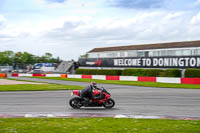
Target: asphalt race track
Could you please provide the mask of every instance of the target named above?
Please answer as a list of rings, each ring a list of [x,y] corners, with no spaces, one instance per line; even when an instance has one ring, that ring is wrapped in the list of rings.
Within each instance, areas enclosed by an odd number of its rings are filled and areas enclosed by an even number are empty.
[[[150,115],[159,116],[179,116],[196,117],[200,117],[200,90],[194,89],[181,89],[163,88],[141,87],[132,86],[116,85],[102,85],[111,93],[113,98],[116,102],[116,106],[112,109],[96,108],[82,108],[78,110],[73,109],[69,106],[68,102],[71,97],[70,95],[71,91],[44,91],[10,92],[0,92],[0,114],[9,114],[32,113],[88,113],[111,114],[116,114],[137,115],[152,116]],[[47,82],[64,84],[81,85],[86,86],[88,83],[73,82],[69,81],[65,81],[32,79],[36,81],[38,80],[43,82],[45,81]]]

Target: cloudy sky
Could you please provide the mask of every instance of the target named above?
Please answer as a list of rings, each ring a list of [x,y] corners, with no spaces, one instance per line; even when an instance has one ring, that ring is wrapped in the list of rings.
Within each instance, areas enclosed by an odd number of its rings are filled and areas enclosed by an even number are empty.
[[[36,55],[42,55],[47,52],[51,53],[56,57],[58,56],[64,60],[68,60],[72,59],[77,60],[79,56],[94,48],[99,47],[117,46],[126,45],[145,44],[163,42],[168,42],[194,40],[200,40],[200,0],[0,0],[0,51],[11,50],[15,52],[20,51],[26,51]]]

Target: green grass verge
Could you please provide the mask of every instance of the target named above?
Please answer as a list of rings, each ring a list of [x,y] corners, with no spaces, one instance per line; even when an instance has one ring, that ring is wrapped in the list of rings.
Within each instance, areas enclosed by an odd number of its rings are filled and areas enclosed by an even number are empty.
[[[72,81],[81,82],[89,82],[94,81],[98,83],[107,84],[113,84],[126,85],[139,86],[152,87],[169,88],[177,88],[194,89],[200,89],[200,85],[183,84],[178,84],[166,83],[150,82],[146,82],[130,81],[125,81],[109,80],[103,80],[87,79],[82,79],[68,78],[52,77],[30,77],[33,78],[49,79],[60,80]]]
[[[21,84],[19,85],[0,85],[0,91],[44,91],[59,90],[73,90],[75,89],[76,90],[84,88],[81,86],[64,85],[54,84]]]
[[[143,119],[125,119],[103,118],[8,118],[6,119],[0,119],[0,133],[199,133],[200,131],[200,121],[173,120],[153,120],[147,119],[149,120]]]

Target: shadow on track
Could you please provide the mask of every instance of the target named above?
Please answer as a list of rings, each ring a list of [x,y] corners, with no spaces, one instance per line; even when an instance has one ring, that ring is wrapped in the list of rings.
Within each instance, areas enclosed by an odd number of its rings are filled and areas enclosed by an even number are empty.
[[[78,111],[83,110],[87,110],[100,111],[106,111],[119,110],[118,108],[113,108],[109,109],[103,108],[97,108],[91,107],[93,108],[85,107],[83,108],[77,109],[69,108],[72,110],[78,110],[76,111],[80,110]]]

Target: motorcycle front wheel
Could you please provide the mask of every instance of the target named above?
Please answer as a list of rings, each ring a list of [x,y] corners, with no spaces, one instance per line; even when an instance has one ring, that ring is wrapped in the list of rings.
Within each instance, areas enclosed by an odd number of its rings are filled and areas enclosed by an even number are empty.
[[[74,109],[78,109],[81,108],[82,104],[81,103],[81,99],[77,97],[72,98],[69,102],[70,106]]]
[[[114,108],[115,102],[111,97],[109,100],[103,103],[103,106],[108,109],[112,108],[113,106]]]

